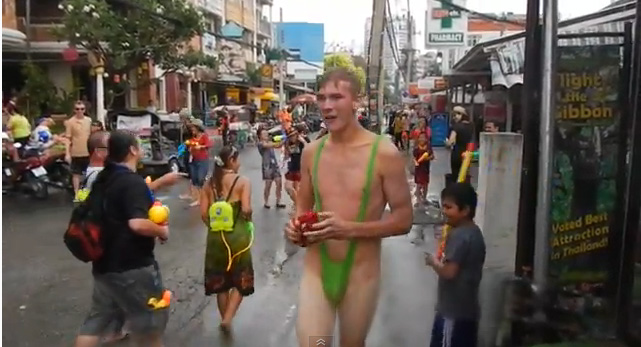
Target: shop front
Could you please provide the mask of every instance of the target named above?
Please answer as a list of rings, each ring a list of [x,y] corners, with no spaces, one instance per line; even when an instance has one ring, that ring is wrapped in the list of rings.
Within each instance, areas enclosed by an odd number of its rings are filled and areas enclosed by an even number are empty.
[[[588,342],[595,346],[608,346],[624,337],[631,345],[641,345],[641,251],[639,219],[641,208],[641,184],[638,173],[641,168],[641,119],[639,97],[638,67],[632,68],[633,64],[639,64],[638,42],[633,55],[632,28],[636,10],[633,3],[620,6],[559,24],[555,123],[553,128],[552,175],[548,183],[551,199],[549,215],[547,281],[545,295],[532,289],[527,269],[531,269],[533,259],[515,264],[521,291],[506,302],[509,312],[510,339],[503,346],[536,346],[543,343],[558,343],[563,347],[569,343]],[[484,88],[505,94],[508,102],[530,97],[514,91],[523,83],[524,49],[523,34],[517,34],[482,44],[472,49],[455,67],[448,84],[464,88],[474,76],[489,76],[489,85]],[[518,130],[514,112],[518,107],[502,111],[501,98],[488,99],[486,94],[484,114],[511,123],[508,131]],[[496,105],[488,108],[488,101]]]

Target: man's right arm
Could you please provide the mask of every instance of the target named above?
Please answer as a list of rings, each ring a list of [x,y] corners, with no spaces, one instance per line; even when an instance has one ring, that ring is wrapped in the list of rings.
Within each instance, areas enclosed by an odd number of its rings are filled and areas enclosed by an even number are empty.
[[[314,206],[314,195],[312,179],[313,158],[318,146],[318,142],[314,142],[304,147],[301,159],[301,179],[296,200],[296,217],[312,210]]]

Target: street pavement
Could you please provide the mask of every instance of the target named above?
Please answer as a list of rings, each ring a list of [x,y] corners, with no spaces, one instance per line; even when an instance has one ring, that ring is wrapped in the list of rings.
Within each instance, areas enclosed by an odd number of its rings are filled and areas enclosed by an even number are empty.
[[[250,347],[259,346],[296,347],[294,326],[303,249],[287,261],[280,271],[274,271],[276,253],[284,247],[283,228],[288,217],[288,210],[263,209],[262,204],[262,186],[259,156],[255,147],[249,146],[241,152],[241,172],[250,178],[253,184],[252,199],[256,238],[252,251],[255,273],[255,293],[244,300],[233,323],[234,341],[224,343],[218,333],[219,318],[214,299],[203,295],[203,264],[206,234],[196,208],[190,208],[176,197],[187,189],[186,181],[168,191],[155,194],[171,209],[170,239],[166,244],[157,246],[156,251],[165,284],[173,293],[170,321],[166,334],[166,346],[204,346],[221,345]],[[69,346],[89,307],[91,288],[90,266],[74,259],[63,245],[62,237],[72,207],[69,195],[52,194],[49,200],[42,202],[23,197],[4,197],[2,206],[3,254],[3,343],[7,346]],[[371,347],[417,347],[428,345],[436,295],[436,275],[423,265],[423,252],[436,250],[433,229],[423,227],[427,234],[424,243],[412,244],[413,234],[386,239],[383,243],[382,288],[377,312],[367,343]],[[437,197],[444,183],[444,175],[449,169],[448,153],[439,149],[433,166],[429,195]]]

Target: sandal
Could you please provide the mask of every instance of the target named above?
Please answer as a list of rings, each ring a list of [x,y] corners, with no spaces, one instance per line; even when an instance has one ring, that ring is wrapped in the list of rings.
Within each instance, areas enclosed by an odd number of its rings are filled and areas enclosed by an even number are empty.
[[[281,209],[285,209],[287,206],[283,204],[276,204],[276,208]]]
[[[270,205],[266,204],[265,203],[263,207],[266,209],[270,209],[272,207]]]

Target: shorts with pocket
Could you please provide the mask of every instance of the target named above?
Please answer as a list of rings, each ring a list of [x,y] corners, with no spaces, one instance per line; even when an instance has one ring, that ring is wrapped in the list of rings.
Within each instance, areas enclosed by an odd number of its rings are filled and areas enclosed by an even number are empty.
[[[142,268],[130,270],[119,273],[95,274],[91,309],[80,330],[79,335],[101,336],[113,329],[113,325],[126,320],[132,333],[138,335],[150,335],[164,332],[168,321],[169,308],[155,309],[148,305],[149,298],[161,299],[164,289],[160,273],[156,265]]]
[[[71,159],[71,163],[70,168],[73,174],[78,175],[84,175],[89,165],[89,157],[72,157]]]

